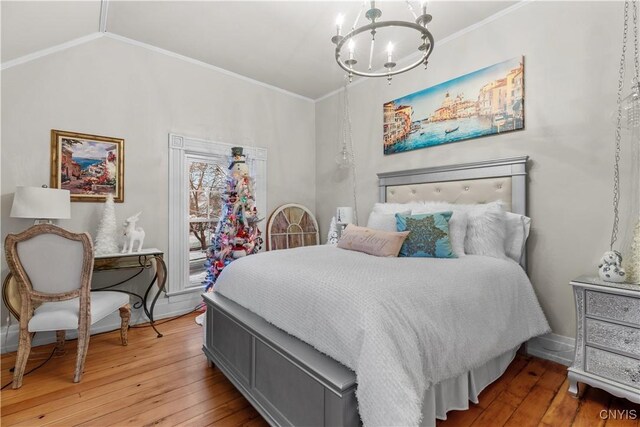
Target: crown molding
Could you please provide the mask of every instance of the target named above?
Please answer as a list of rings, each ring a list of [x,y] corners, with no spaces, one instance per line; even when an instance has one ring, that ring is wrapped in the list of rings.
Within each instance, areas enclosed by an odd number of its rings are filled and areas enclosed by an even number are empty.
[[[465,35],[513,12],[536,0],[521,0],[513,5],[501,10],[486,18],[453,33],[448,36],[436,41],[436,46],[442,46]],[[344,91],[344,87],[332,91],[318,98],[314,99],[316,103],[324,100]],[[398,63],[413,62],[418,59],[421,54],[417,52],[404,57],[397,61]],[[355,86],[363,82],[370,80],[370,78],[359,77],[349,84],[350,87]],[[374,72],[381,72],[385,69],[381,68]]]
[[[0,70],[4,71],[5,70],[55,53],[77,46],[84,44],[102,37],[104,34],[100,32],[96,32],[63,43],[49,48],[44,49],[4,62],[0,66]]]

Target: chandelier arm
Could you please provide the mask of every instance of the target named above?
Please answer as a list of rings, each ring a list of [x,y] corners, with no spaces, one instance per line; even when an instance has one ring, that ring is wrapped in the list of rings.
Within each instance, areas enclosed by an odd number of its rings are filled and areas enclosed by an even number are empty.
[[[418,19],[418,15],[415,12],[409,0],[406,0],[406,3],[409,10],[412,14],[414,18],[414,19]]]
[[[365,8],[365,3],[363,3],[357,15],[352,27],[351,28],[352,30],[355,29],[359,21],[363,11]]]
[[[364,77],[386,77],[399,74],[410,70],[426,62],[432,51],[434,46],[434,39],[430,32],[424,27],[415,23],[403,21],[378,21],[353,30],[345,35],[339,40],[337,40],[335,52],[335,58],[339,66],[348,73]],[[357,35],[368,31],[391,26],[405,27],[413,29],[418,31],[429,40],[429,48],[425,50],[421,58],[417,61],[403,68],[392,71],[387,70],[384,72],[363,72],[352,68],[345,64],[341,59],[341,49],[346,42]]]

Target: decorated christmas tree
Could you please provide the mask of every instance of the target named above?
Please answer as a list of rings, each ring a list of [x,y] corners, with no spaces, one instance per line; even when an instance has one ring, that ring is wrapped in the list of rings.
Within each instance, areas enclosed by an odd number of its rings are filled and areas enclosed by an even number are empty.
[[[101,255],[119,252],[117,237],[118,233],[116,221],[114,200],[114,196],[111,193],[107,195],[102,218],[100,222],[95,240],[95,249],[96,255]]]
[[[222,195],[222,203],[221,216],[212,240],[212,245],[208,248],[206,265],[208,272],[204,283],[206,291],[210,290],[224,268],[235,259],[256,253],[261,249],[262,240],[260,231],[257,226],[259,220],[253,190],[253,182],[249,175],[249,170],[242,147],[232,147],[232,157],[225,189]]]

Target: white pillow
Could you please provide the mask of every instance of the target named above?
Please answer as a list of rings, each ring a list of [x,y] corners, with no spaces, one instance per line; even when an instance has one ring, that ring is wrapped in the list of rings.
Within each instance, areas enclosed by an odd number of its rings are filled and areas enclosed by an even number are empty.
[[[408,203],[375,203],[372,212],[386,214],[395,214],[401,212],[408,211],[419,208],[424,207],[426,203],[420,202],[410,202]]]
[[[367,228],[385,231],[390,232],[397,232],[397,227],[396,222],[395,213],[379,213],[372,211],[369,216],[367,224]],[[410,209],[405,211],[397,212],[403,215],[411,215]]]
[[[468,216],[467,235],[465,241],[465,250],[466,254],[482,255],[505,259],[506,257],[504,248],[505,244],[506,229],[505,224],[505,212],[503,211],[501,202],[492,202],[487,204],[475,205],[467,212]]]
[[[467,214],[464,212],[459,210],[454,212],[449,221],[449,233],[451,244],[453,251],[457,257],[461,257],[465,256],[465,241],[468,219]],[[437,203],[434,207],[427,202],[424,207],[411,210],[412,215],[436,213],[445,211],[448,209],[442,209],[441,203]]]
[[[521,260],[530,230],[531,219],[525,216],[509,212],[505,212],[505,228],[506,232],[505,243],[505,252],[508,257],[519,263]]]

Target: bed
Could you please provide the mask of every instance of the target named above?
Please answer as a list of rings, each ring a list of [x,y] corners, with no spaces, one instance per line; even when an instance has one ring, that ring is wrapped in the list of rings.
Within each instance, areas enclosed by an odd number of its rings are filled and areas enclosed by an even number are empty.
[[[504,372],[521,343],[549,330],[525,273],[527,257],[522,257],[520,267],[514,262],[474,256],[426,263],[410,259],[382,259],[359,253],[324,246],[267,253],[234,262],[218,291],[204,296],[207,307],[203,349],[210,363],[216,365],[272,425],[318,425],[335,426],[370,425],[433,425],[436,418],[444,419],[448,410],[468,408],[469,401],[477,402],[479,392]],[[507,210],[524,215],[526,211],[526,157],[441,167],[379,174],[380,202],[404,203],[414,200],[439,200],[458,203],[484,203],[502,199]],[[390,298],[389,287],[382,279],[389,270],[396,270],[399,285],[393,287],[394,298]],[[471,286],[482,278],[493,286]],[[459,287],[444,286],[437,281],[450,280]],[[316,278],[310,272],[319,267],[324,272]],[[353,286],[339,286],[339,281],[347,279]],[[450,310],[437,312],[439,306],[447,306]],[[294,256],[284,264],[282,256]],[[478,327],[486,323],[489,333]],[[429,277],[428,286],[419,281]]]

